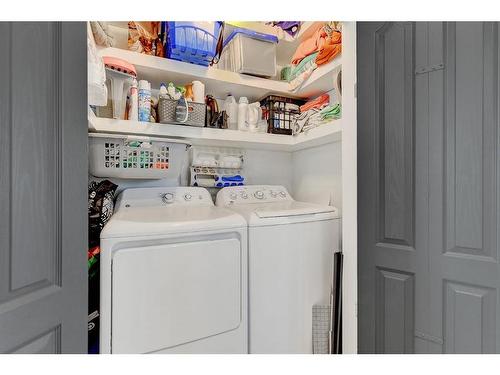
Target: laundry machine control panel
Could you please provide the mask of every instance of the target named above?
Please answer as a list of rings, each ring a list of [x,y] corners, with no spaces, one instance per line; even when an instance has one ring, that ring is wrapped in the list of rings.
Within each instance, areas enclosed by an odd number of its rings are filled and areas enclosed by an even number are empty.
[[[256,203],[263,202],[269,203],[289,200],[293,200],[284,186],[255,185],[247,185],[248,186],[225,187],[217,195],[217,201],[222,203],[223,205]]]
[[[197,187],[163,187],[161,188],[150,188],[132,189],[124,190],[117,199],[116,210],[123,208],[137,207],[158,206],[187,205],[194,206],[192,205],[214,206],[211,195],[205,188]]]

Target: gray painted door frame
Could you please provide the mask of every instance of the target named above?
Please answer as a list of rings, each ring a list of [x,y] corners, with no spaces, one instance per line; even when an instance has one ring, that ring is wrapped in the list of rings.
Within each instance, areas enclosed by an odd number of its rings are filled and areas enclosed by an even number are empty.
[[[382,22],[358,24],[357,36],[358,112],[358,179],[359,353],[485,353],[500,352],[500,319],[499,296],[500,282],[499,251],[500,175],[499,134],[499,23]]]
[[[0,353],[87,353],[87,183],[86,26],[84,22],[66,23],[45,22],[13,23],[0,22],[0,98],[0,205],[2,212],[0,219]]]

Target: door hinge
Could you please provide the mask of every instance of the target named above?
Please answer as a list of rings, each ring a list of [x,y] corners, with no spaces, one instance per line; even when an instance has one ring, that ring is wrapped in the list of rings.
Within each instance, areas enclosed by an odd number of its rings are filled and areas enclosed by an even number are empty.
[[[419,68],[415,70],[415,74],[423,74],[440,70],[443,70],[444,68],[444,63],[439,63],[441,64],[430,65],[432,66],[426,66]]]

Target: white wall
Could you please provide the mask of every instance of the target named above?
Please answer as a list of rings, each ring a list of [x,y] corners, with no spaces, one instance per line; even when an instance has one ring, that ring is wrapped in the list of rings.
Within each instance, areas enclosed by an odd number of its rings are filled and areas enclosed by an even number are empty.
[[[262,184],[277,185],[284,185],[289,191],[293,191],[292,168],[292,154],[288,152],[284,152],[257,150],[246,150],[244,165],[244,173],[246,174],[247,184],[258,185]]]
[[[328,205],[332,205],[342,210],[342,184],[341,161],[341,142],[336,142],[320,146],[294,152],[292,157],[293,163],[293,180],[292,189],[294,198],[298,200]]]

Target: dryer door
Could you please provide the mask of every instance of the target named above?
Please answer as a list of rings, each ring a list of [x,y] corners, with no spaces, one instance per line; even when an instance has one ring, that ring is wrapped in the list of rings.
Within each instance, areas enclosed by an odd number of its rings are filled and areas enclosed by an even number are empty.
[[[112,272],[112,353],[143,353],[152,352],[201,339],[237,328],[241,320],[241,250],[240,241],[234,238],[224,239],[177,243],[119,250],[113,257]]]

